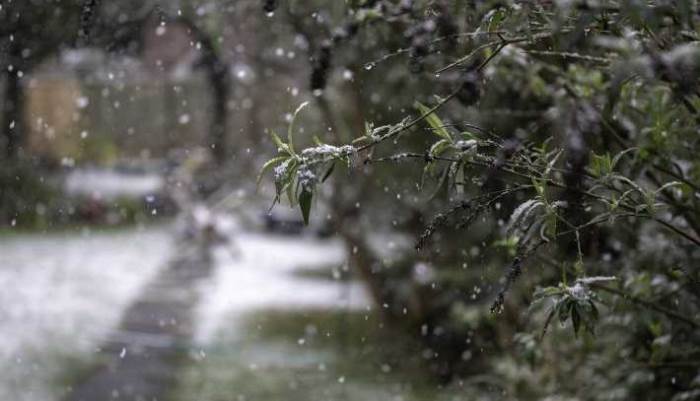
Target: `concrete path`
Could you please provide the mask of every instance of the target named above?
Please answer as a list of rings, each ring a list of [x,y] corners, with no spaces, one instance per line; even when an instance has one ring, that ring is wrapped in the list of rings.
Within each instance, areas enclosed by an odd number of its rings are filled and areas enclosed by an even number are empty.
[[[193,332],[193,312],[200,296],[197,283],[211,274],[212,262],[207,258],[190,255],[180,256],[150,282],[131,306],[125,311],[119,328],[112,333],[100,351],[100,365],[80,383],[76,385],[65,401],[100,401],[113,400],[136,401],[153,401],[164,400],[167,393],[172,387],[179,367],[188,354],[188,349]]]

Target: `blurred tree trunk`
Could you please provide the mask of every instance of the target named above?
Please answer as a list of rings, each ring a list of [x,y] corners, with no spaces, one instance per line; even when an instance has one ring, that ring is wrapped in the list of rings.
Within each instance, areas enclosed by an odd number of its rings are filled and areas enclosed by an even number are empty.
[[[210,130],[210,140],[213,147],[215,158],[219,164],[224,163],[228,155],[226,135],[227,131],[227,106],[229,95],[229,82],[227,68],[217,57],[217,61],[210,69],[209,74],[209,78],[214,94],[214,108]]]
[[[20,69],[13,65],[11,70],[6,71],[5,76],[5,84],[3,100],[3,131],[6,141],[5,145],[7,157],[11,159],[15,158],[19,152],[24,133],[24,89],[21,82]],[[14,60],[19,60],[21,56],[19,44],[14,44],[10,50],[10,58]]]
[[[181,17],[177,20],[184,24],[190,31],[195,41],[199,43],[201,51],[200,66],[205,69],[212,92],[213,112],[209,129],[207,145],[213,152],[216,162],[220,165],[224,163],[229,155],[227,139],[227,105],[230,93],[230,81],[228,71],[228,65],[220,55],[211,36],[197,26],[190,18]]]

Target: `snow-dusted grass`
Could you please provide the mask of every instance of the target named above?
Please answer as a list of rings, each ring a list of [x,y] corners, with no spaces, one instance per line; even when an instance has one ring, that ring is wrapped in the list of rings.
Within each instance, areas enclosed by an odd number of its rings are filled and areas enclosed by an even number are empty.
[[[203,297],[197,310],[196,322],[198,326],[195,340],[201,345],[209,344],[221,329],[229,327],[232,318],[258,310],[275,308],[292,309],[311,307],[335,309],[349,307],[356,309],[370,307],[369,297],[359,283],[346,284],[339,281],[319,280],[309,280],[295,274],[299,269],[335,266],[339,267],[345,263],[345,248],[340,240],[319,240],[309,237],[287,237],[258,234],[233,234],[239,253],[237,258],[225,249],[219,249],[215,256],[216,270],[212,277],[203,284]]]
[[[230,400],[261,401],[323,401],[333,400],[356,401],[472,401],[500,399],[496,397],[486,398],[460,388],[458,382],[446,388],[426,373],[420,345],[382,325],[375,313],[363,311],[346,311],[335,309],[304,308],[299,310],[279,309],[254,311],[240,318],[232,316],[211,343],[191,358],[191,363],[180,371],[178,385],[169,395],[172,401],[207,401]]]
[[[138,293],[139,289],[166,263],[171,251],[171,240],[165,227],[141,229],[128,229],[110,232],[5,235],[0,238],[0,373],[0,400],[27,401],[51,401],[60,399],[63,389],[59,386],[61,378],[70,377],[72,371],[94,360],[96,350],[104,336],[117,325],[122,312]]]
[[[459,387],[444,388],[425,374],[421,345],[395,333],[381,322],[361,284],[357,282],[334,281],[332,273],[320,279],[318,272],[324,267],[329,269],[345,264],[345,250],[340,241],[322,241],[300,237],[288,238],[246,234],[239,236],[238,241],[243,256],[236,260],[222,249],[216,256],[216,270],[210,281],[204,283],[203,296],[198,311],[198,344],[178,376],[178,384],[169,395],[176,401],[213,401],[217,400],[278,401],[338,400],[367,401],[400,400],[411,401],[447,401],[478,400],[475,395],[463,392]],[[301,275],[300,270],[312,269],[315,275]]]

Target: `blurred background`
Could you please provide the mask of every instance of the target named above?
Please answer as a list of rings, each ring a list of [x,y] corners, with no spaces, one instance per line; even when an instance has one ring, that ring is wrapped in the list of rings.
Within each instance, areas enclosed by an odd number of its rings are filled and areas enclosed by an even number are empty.
[[[649,355],[669,357],[671,337],[664,337],[665,318],[633,319],[631,309],[608,303],[618,313],[605,322],[608,335],[600,341],[572,336],[557,324],[543,341],[538,337],[546,316],[528,311],[535,282],[558,283],[560,269],[540,269],[538,278],[524,277],[508,298],[502,315],[489,312],[505,268],[516,254],[516,246],[495,233],[525,196],[495,202],[491,211],[462,227],[440,227],[420,252],[414,246],[438,212],[501,181],[482,169],[463,177],[457,197],[444,188],[439,174],[423,186],[422,163],[374,164],[355,159],[317,190],[308,226],[298,208],[275,203],[275,182],[269,174],[256,181],[263,164],[278,153],[269,133],[285,133],[294,118],[297,148],[314,145],[314,137],[338,146],[366,133],[366,123],[393,124],[415,113],[415,100],[428,104],[460,87],[456,100],[444,109],[456,126],[465,121],[484,132],[504,132],[504,141],[515,149],[529,127],[536,141],[559,127],[548,110],[564,103],[552,65],[577,82],[576,91],[602,91],[598,73],[556,57],[533,60],[509,47],[494,58],[478,56],[464,69],[437,74],[432,72],[483,44],[484,37],[457,32],[521,28],[520,2],[418,1],[412,14],[410,1],[101,0],[0,0],[0,372],[0,399],[21,401],[164,400],[519,400],[662,399],[679,390],[675,381],[699,385],[696,361],[678,371],[638,364]],[[685,260],[671,241],[649,228],[647,243],[629,239],[648,226],[636,225],[625,241],[600,234],[600,250],[590,259],[605,272],[616,268],[626,249],[648,249],[636,262],[654,264],[658,255]],[[670,273],[649,274],[630,282],[639,297],[663,295],[678,290]],[[421,126],[394,148],[421,153],[435,139]],[[578,23],[545,0],[541,2],[543,19],[555,14],[553,26]],[[568,38],[555,45],[579,47],[582,37]],[[495,84],[487,91],[480,87],[486,78]],[[692,344],[696,328],[681,339]],[[557,263],[544,256],[536,266]],[[374,23],[379,13],[385,16],[389,23]],[[644,398],[651,387],[660,398]],[[598,359],[585,356],[604,347]]]
[[[418,228],[414,207],[379,210],[392,204],[412,204],[418,200],[401,194],[412,189],[388,176],[366,179],[363,171],[344,173],[332,187],[316,200],[311,221],[305,228],[299,211],[283,203],[273,208],[274,186],[267,176],[256,189],[256,177],[263,163],[276,153],[267,131],[285,132],[295,109],[306,100],[314,103],[298,118],[298,141],[309,145],[314,134],[336,143],[353,138],[369,118],[389,120],[405,115],[404,106],[384,103],[407,82],[420,88],[420,77],[411,75],[404,62],[390,64],[379,76],[366,65],[383,51],[370,33],[358,41],[364,44],[338,58],[336,67],[318,82],[309,84],[310,75],[333,25],[341,25],[347,9],[342,2],[295,3],[293,7],[267,11],[260,1],[2,1],[1,16],[3,133],[0,178],[0,355],[0,398],[19,400],[85,400],[426,399],[457,393],[443,389],[453,373],[438,348],[453,345],[420,341],[441,324],[425,320],[425,303],[438,292],[432,266],[416,260],[412,239],[402,227]],[[469,361],[482,346],[463,343],[449,359]],[[380,273],[393,264],[395,279]],[[391,319],[402,319],[406,325],[390,325]]]

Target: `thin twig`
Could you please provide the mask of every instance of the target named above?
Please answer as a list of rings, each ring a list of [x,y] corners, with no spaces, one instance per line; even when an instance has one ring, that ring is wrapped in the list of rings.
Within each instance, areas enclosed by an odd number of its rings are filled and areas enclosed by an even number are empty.
[[[491,58],[503,48],[511,44],[526,42],[532,42],[541,39],[553,36],[551,32],[543,32],[535,35],[512,38],[511,39],[505,38],[499,35],[501,39],[498,41],[494,41],[483,44],[477,47],[468,54],[437,70],[435,73],[438,74],[458,66],[464,63],[473,57],[477,53],[480,51],[491,47],[498,46],[497,51],[489,57]],[[484,67],[486,63],[482,63],[480,69]]]
[[[700,328],[700,323],[693,320],[674,311],[637,297],[620,290],[596,283],[591,283],[589,286],[621,297],[632,302],[646,307],[668,316],[669,317],[685,323],[695,328]]]
[[[565,52],[554,51],[536,50],[526,50],[524,51],[530,54],[549,56],[554,56],[558,57],[576,59],[586,61],[596,62],[601,63],[608,64],[614,61],[613,59],[609,58],[586,55],[577,53]]]
[[[439,109],[456,96],[461,89],[460,88],[439,101],[436,105],[431,108],[425,113],[406,124],[402,126],[397,130],[393,131],[388,134],[381,137],[377,140],[359,147],[357,150],[359,152],[366,150],[376,145],[394,137],[418,124]]]

